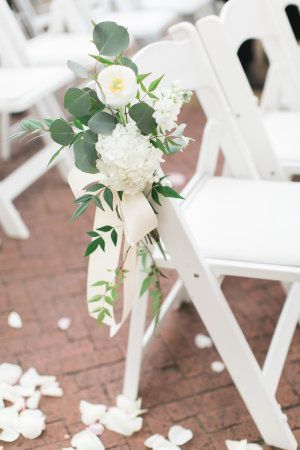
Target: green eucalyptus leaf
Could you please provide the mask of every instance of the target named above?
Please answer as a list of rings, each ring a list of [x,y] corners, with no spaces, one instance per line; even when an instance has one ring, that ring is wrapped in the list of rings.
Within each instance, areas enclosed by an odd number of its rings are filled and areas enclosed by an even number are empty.
[[[111,135],[116,126],[118,122],[117,121],[111,114],[104,112],[98,112],[92,116],[88,122],[88,126],[93,133],[105,135]]]
[[[89,74],[87,69],[85,67],[78,63],[71,60],[70,59],[67,63],[67,65],[69,68],[77,77],[82,78],[89,78]]]
[[[64,99],[64,106],[71,114],[77,118],[84,116],[89,112],[91,105],[91,100],[89,92],[83,90],[75,87],[76,88],[70,88],[66,93]]]
[[[63,119],[56,119],[50,126],[50,130],[51,138],[57,143],[61,145],[67,146],[71,144],[73,141],[75,134],[71,126]]]
[[[76,167],[80,170],[87,173],[97,173],[98,171],[96,167],[92,165],[89,159],[88,154],[84,141],[80,141],[76,142],[73,147],[74,151],[75,163]]]
[[[107,21],[98,23],[94,28],[93,33],[93,40],[98,50],[101,55],[110,56],[115,56],[119,54],[128,48],[130,41],[129,35],[127,30],[123,27],[114,22]]]
[[[129,109],[129,114],[131,118],[135,121],[137,126],[143,134],[150,134],[155,133],[157,127],[157,123],[153,117],[154,109],[146,103],[142,102],[134,105]]]
[[[21,129],[25,131],[32,131],[40,129],[44,129],[44,124],[42,120],[30,119],[26,119],[21,121]]]
[[[60,155],[60,153],[64,147],[65,146],[61,146],[52,156],[49,161],[47,165],[48,168],[54,160]]]
[[[151,92],[155,90],[158,86],[160,82],[164,76],[163,74],[162,76],[156,79],[150,83],[148,90],[148,92]]]
[[[113,65],[114,63],[114,62],[110,60],[99,55],[94,55],[90,54],[89,56],[90,56],[96,60],[97,61],[105,65]]]

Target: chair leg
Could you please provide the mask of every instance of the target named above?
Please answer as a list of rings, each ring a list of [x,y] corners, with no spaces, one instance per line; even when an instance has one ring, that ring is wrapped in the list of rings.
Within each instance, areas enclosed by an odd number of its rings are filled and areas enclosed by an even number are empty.
[[[2,112],[0,116],[1,116],[1,124],[0,129],[1,133],[0,134],[1,138],[0,147],[1,156],[2,160],[6,161],[6,160],[10,159],[10,153],[9,132],[9,127],[10,117],[8,113]]]
[[[141,270],[140,264],[138,268],[137,285],[137,297],[131,312],[130,326],[129,331],[127,350],[126,362],[123,389],[123,394],[130,399],[136,400],[138,395],[140,376],[143,352],[143,339],[146,321],[148,298],[148,294],[147,290],[142,297],[139,297],[139,290],[145,276]]]
[[[29,231],[22,219],[20,214],[17,210],[13,204],[11,200],[1,197],[1,191],[0,194],[0,222],[3,228],[5,233],[11,238],[24,239],[29,239]]]

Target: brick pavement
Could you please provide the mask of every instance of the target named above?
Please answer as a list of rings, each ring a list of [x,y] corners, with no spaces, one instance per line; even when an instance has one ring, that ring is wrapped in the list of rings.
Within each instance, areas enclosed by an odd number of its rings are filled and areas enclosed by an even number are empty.
[[[106,328],[100,328],[88,317],[85,304],[85,281],[87,261],[82,257],[87,240],[84,233],[91,225],[91,215],[71,225],[68,221],[73,210],[72,196],[67,186],[63,184],[56,170],[52,169],[40,180],[17,199],[16,203],[31,231],[31,239],[22,242],[6,238],[0,230],[2,245],[0,252],[0,361],[18,362],[25,369],[33,365],[41,372],[57,375],[65,392],[62,399],[42,399],[41,408],[47,415],[47,429],[41,438],[31,441],[21,439],[3,447],[21,450],[58,450],[70,443],[63,436],[82,430],[78,409],[79,399],[113,404],[115,395],[121,391],[128,323],[114,339],[108,339]],[[149,348],[144,361],[141,388],[144,406],[148,408],[143,431],[128,439],[108,431],[102,437],[107,449],[140,450],[144,448],[143,441],[149,434],[166,432],[170,425],[177,422],[192,429],[194,433],[194,440],[183,447],[187,450],[223,450],[225,438],[259,441],[259,435],[227,373],[216,374],[211,371],[210,363],[219,358],[215,349],[198,350],[194,344],[194,335],[206,331],[191,305],[186,305],[178,311],[173,310],[165,320]],[[278,283],[256,280],[227,278],[223,284],[225,293],[258,358],[262,361],[284,298],[282,290]],[[298,329],[295,337],[278,393],[278,399],[284,406],[293,427],[300,439],[300,334]],[[189,124],[189,132],[196,140],[187,152],[176,156],[167,166],[166,173],[179,172],[189,178],[193,172],[200,138],[205,120],[197,106],[193,105],[184,110],[184,118]],[[14,160],[0,165],[0,179],[35,149],[18,143],[14,148]],[[24,326],[20,331],[7,327],[7,315],[12,308],[22,315]],[[66,332],[58,331],[56,324],[60,316],[71,316],[73,326]],[[171,274],[164,286],[166,292],[175,274]]]

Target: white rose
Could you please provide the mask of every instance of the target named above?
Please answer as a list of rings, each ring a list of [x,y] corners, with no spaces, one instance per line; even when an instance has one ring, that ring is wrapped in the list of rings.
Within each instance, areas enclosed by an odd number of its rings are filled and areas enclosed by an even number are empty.
[[[128,104],[133,99],[134,99],[137,93],[137,84],[135,72],[128,67],[119,65],[112,65],[103,69],[98,76],[98,82],[101,87],[101,89],[97,85],[97,94],[101,101],[102,101],[112,108],[119,108]]]

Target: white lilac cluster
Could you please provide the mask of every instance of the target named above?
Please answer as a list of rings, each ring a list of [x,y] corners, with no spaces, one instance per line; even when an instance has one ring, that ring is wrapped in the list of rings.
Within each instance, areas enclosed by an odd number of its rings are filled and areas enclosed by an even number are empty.
[[[133,121],[125,126],[118,124],[110,136],[99,135],[98,141],[96,147],[99,156],[96,165],[100,173],[100,181],[114,190],[119,191],[124,191],[125,194],[133,195],[143,190],[148,183],[152,183],[158,180],[157,172],[163,160],[161,151],[153,146],[150,141],[150,137],[142,135]]]
[[[182,105],[189,102],[192,95],[192,91],[184,91],[180,88],[180,84],[178,81],[174,81],[171,87],[169,88],[162,89],[158,96],[158,100],[154,102],[153,106],[155,110],[153,115],[158,125],[161,129],[164,132],[172,130],[176,125],[177,118],[180,112]]]

